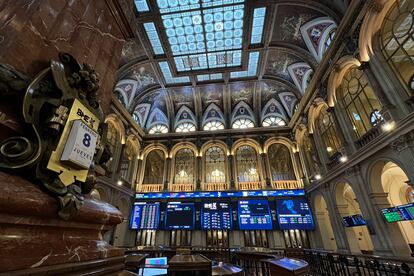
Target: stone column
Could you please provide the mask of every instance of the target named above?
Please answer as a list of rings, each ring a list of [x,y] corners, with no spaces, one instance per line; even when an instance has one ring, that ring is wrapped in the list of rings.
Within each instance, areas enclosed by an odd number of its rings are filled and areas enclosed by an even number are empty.
[[[381,112],[385,120],[388,121],[394,119],[398,119],[398,114],[396,109],[394,105],[392,105],[389,99],[379,84],[370,67],[370,63],[368,62],[363,62],[359,68],[365,73],[370,84],[373,89],[376,96],[381,104],[382,108]]]
[[[266,189],[270,189],[272,188],[271,179],[271,174],[270,174],[267,162],[268,154],[264,152],[263,151],[260,155],[262,170],[262,174],[264,178],[266,185]]]
[[[169,187],[170,174],[171,168],[171,158],[169,157],[168,156],[165,160],[164,164],[163,181],[164,186],[163,189],[164,191],[168,191]]]
[[[235,189],[235,173],[233,163],[233,155],[229,154],[227,157],[227,165],[229,178],[230,184],[230,189]]]
[[[386,224],[380,213],[380,210],[374,207],[372,203],[372,199],[368,196],[366,183],[363,178],[361,172],[360,168],[358,166],[354,166],[346,171],[347,179],[353,184],[352,188],[354,192],[357,197],[357,201],[363,216],[367,222],[368,231],[370,234],[375,253],[381,255],[393,255],[392,246],[393,242],[390,238],[390,233],[386,229]]]
[[[202,158],[201,156],[197,156],[196,159],[196,168],[197,174],[196,183],[196,190],[201,190],[201,183],[203,178],[202,175]]]
[[[329,161],[327,154],[326,146],[324,142],[323,142],[319,133],[317,134],[319,135],[312,135],[315,144],[315,148],[320,158],[319,157],[322,167],[319,169],[321,169],[320,173],[326,174],[328,170],[327,169],[327,165],[326,165]],[[314,130],[318,132],[320,130]]]
[[[350,249],[347,237],[343,226],[341,222],[342,218],[339,213],[334,200],[332,197],[331,193],[329,191],[327,185],[323,194],[327,207],[328,212],[329,212],[331,223],[335,237],[337,248],[338,253],[349,253]]]
[[[346,112],[343,108],[339,101],[334,108],[330,108],[331,113],[335,124],[337,133],[347,154],[350,155],[357,150],[355,143],[354,143],[357,138],[354,131],[351,123]]]
[[[414,181],[414,166],[411,165],[414,164],[414,131],[410,132],[402,135],[393,141],[392,141],[390,145],[391,149],[395,151],[401,163],[406,164],[410,164],[402,168],[407,175],[408,179],[410,180],[408,184],[414,187],[413,185]]]

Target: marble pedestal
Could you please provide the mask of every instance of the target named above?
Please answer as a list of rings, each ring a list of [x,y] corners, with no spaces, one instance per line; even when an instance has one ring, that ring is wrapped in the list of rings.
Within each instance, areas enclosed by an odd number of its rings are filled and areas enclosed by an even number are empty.
[[[122,221],[123,217],[118,209],[109,204],[90,198],[86,198],[82,207],[70,221],[65,221],[59,218],[57,214],[58,204],[57,199],[49,195],[34,184],[18,176],[13,176],[0,171],[0,272],[10,272],[6,275],[34,275],[38,274],[63,275],[68,273],[83,274],[84,272],[94,274],[99,271],[102,276],[106,267],[108,271],[121,271],[124,266],[124,250],[112,246],[103,240],[103,233]]]

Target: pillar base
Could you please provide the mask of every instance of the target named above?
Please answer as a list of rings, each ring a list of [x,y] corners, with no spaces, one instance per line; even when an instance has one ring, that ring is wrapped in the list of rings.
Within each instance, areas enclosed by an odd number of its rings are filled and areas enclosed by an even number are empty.
[[[92,263],[100,262],[118,268],[122,271],[123,266],[124,250],[112,246],[103,240],[103,233],[122,221],[123,217],[119,210],[109,204],[88,197],[78,212],[68,221],[62,220],[58,215],[58,204],[57,199],[47,194],[36,185],[20,177],[0,172],[0,185],[2,189],[0,196],[0,252],[0,272],[12,272],[17,275],[34,275],[35,270],[48,271],[58,271],[59,267],[67,271],[77,268],[77,272],[94,270]],[[86,262],[92,262],[90,266],[81,264]],[[94,268],[101,270],[102,266]]]

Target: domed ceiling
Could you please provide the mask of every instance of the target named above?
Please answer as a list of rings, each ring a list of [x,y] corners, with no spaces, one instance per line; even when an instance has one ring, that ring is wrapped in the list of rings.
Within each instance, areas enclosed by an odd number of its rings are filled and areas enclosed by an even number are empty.
[[[316,1],[302,0],[280,1],[228,0],[135,0],[135,12],[139,31],[138,38],[127,42],[123,51],[123,63],[120,69],[119,80],[114,90],[116,96],[142,128],[151,134],[159,133],[230,129],[234,128],[267,127],[286,128],[316,69],[331,41],[346,4],[342,1]]]

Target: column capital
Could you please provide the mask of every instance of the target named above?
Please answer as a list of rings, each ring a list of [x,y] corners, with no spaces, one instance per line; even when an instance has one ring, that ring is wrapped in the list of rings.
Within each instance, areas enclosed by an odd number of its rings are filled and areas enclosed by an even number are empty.
[[[411,132],[404,134],[400,136],[391,142],[390,145],[391,149],[395,150],[399,152],[400,152],[406,149],[414,146],[414,131],[411,131]]]

